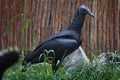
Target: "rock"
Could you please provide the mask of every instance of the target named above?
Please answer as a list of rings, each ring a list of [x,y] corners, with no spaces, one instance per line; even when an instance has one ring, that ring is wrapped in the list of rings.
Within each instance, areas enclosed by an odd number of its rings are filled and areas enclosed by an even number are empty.
[[[91,64],[90,61],[81,47],[81,45],[79,48],[69,55],[65,57],[63,61],[62,62],[63,67],[64,66],[67,71],[75,70],[80,67],[84,64],[87,66]]]
[[[119,64],[120,66],[120,54],[117,54],[113,52],[106,52],[108,53],[103,53],[101,54],[97,57],[93,59],[92,63],[94,66],[100,64],[98,65],[103,65],[108,63],[111,62],[115,64]]]

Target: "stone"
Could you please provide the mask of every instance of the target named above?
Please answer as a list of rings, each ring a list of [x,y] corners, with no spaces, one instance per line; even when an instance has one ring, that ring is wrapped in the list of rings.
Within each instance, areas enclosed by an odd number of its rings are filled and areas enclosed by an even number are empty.
[[[76,70],[78,68],[80,68],[84,63],[86,66],[91,65],[89,58],[87,57],[85,53],[81,47],[81,45],[79,48],[74,51],[74,52],[67,56],[63,59],[62,64],[67,71]]]
[[[98,65],[103,65],[108,63],[112,61],[112,63],[119,64],[120,64],[120,54],[117,54],[113,52],[107,52],[105,53],[101,53],[100,55],[93,59],[92,64],[95,65],[100,64]]]

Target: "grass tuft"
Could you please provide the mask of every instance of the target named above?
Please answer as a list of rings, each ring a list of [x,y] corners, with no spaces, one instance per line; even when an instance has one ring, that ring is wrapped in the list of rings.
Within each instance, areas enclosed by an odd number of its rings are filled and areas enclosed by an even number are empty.
[[[59,67],[61,68],[56,72],[58,73],[54,74],[52,72],[51,66],[49,63],[46,67],[46,65],[40,66],[40,64],[37,64],[30,66],[26,72],[21,72],[22,67],[21,63],[22,64],[23,57],[21,57],[19,61],[20,62],[11,67],[4,73],[3,80],[120,80],[120,66],[112,64],[112,62],[109,63],[105,65],[101,65],[101,69],[100,66],[98,69],[98,66],[93,66],[89,68],[84,65],[78,69],[74,71],[70,72],[66,72],[64,68],[63,67]],[[47,63],[42,63],[45,64]]]

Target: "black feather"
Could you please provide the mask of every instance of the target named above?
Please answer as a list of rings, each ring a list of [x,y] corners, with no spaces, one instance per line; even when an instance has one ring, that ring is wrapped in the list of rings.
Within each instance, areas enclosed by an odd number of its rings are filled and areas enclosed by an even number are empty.
[[[12,50],[7,49],[5,50],[0,51],[0,80],[2,80],[3,73],[9,68],[9,67],[17,62],[19,57],[19,53],[18,50],[12,48]]]

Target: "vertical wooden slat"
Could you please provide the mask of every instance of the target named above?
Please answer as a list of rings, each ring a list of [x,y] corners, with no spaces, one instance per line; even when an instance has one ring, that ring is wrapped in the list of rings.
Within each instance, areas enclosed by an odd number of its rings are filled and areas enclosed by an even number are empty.
[[[118,41],[117,33],[117,17],[118,13],[117,12],[118,8],[117,4],[118,6],[118,1],[116,0],[114,4],[114,8],[112,9],[116,10],[114,12],[114,19],[116,20],[113,20],[113,26],[116,27],[115,29],[114,27],[114,41],[113,44],[114,42],[113,48],[114,46],[113,50],[117,50],[117,44],[119,43],[115,43]]]
[[[2,32],[2,16],[1,18],[2,14],[1,12],[2,10],[2,0],[0,0],[0,32]],[[0,33],[0,45],[2,45],[1,40],[2,38]],[[0,51],[2,48],[2,46],[0,46]]]
[[[120,50],[120,0],[118,0],[118,4],[117,8],[118,6],[117,13],[117,17],[116,15],[117,19],[117,36],[118,40],[117,49]]]

